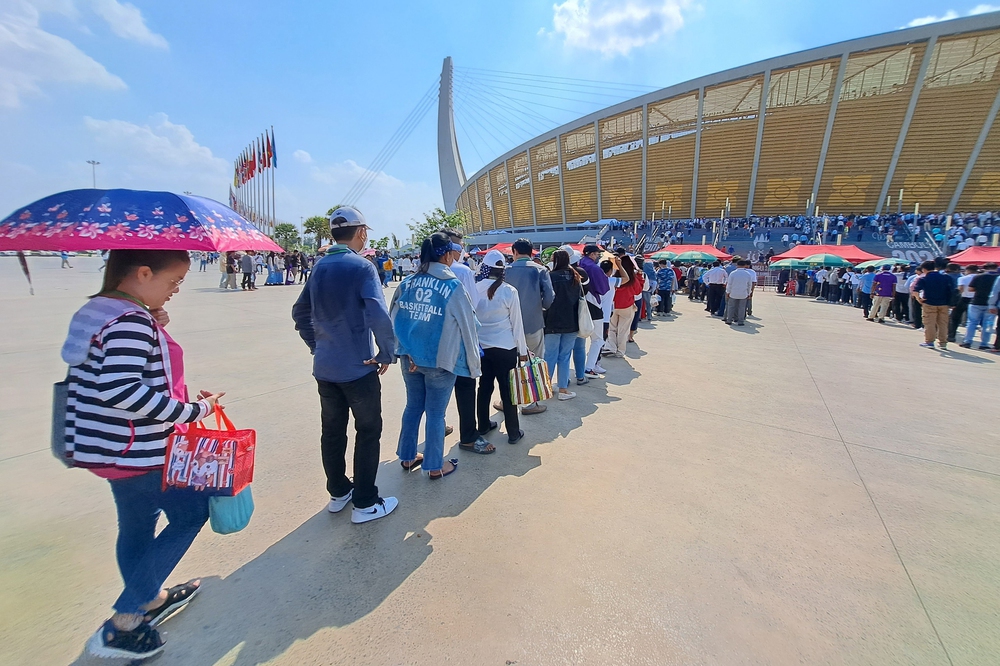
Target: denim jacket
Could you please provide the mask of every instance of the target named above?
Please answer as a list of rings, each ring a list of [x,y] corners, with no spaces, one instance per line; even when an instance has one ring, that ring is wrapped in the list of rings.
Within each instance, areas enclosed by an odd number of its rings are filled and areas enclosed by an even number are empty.
[[[396,354],[409,356],[416,365],[423,367],[440,368],[457,375],[474,378],[481,376],[478,326],[471,298],[460,281],[450,269],[442,263],[431,263],[426,273],[416,273],[404,279],[391,300],[390,313],[396,338]]]

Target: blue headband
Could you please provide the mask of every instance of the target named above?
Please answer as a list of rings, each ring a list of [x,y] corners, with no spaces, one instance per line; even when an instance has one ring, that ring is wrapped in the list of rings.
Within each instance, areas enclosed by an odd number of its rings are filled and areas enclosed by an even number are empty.
[[[459,245],[452,242],[447,245],[435,248],[434,252],[436,257],[442,257],[447,253],[451,251],[455,251],[461,253],[465,250],[461,245]]]

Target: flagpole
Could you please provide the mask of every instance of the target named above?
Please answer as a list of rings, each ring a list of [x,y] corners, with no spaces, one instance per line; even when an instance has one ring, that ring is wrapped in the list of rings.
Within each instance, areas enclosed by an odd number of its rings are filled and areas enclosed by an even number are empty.
[[[274,188],[275,172],[274,174],[275,164],[275,155],[274,146],[275,146],[273,125],[271,127],[269,160],[271,171],[271,226],[272,232],[276,222],[275,210],[276,211]]]

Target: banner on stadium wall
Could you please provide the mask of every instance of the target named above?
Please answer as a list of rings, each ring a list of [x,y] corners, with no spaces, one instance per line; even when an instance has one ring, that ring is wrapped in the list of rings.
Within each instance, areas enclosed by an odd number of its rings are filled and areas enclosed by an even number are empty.
[[[930,243],[926,242],[887,242],[886,244],[894,258],[902,259],[911,262],[919,263],[928,260],[933,260],[937,255]]]

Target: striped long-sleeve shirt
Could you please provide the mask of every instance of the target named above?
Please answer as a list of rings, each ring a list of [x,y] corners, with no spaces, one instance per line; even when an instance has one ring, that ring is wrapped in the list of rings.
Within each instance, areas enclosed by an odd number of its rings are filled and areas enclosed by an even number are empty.
[[[66,445],[77,467],[115,467],[123,469],[149,470],[163,466],[167,439],[176,423],[191,423],[205,418],[211,410],[207,402],[186,403],[171,398],[161,342],[151,316],[143,312],[132,312],[116,319],[106,326],[91,340],[86,361],[70,368],[67,406]]]

